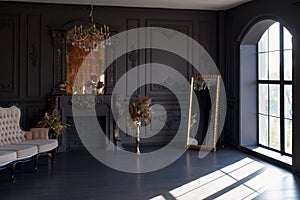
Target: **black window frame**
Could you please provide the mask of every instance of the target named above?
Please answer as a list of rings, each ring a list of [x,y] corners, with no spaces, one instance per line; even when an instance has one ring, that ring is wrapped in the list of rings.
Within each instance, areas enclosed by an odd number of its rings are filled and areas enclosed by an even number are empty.
[[[291,81],[288,81],[284,79],[284,51],[285,53],[284,44],[284,29],[285,27],[280,23],[279,22],[279,26],[280,36],[279,38],[280,42],[280,46],[279,50],[280,58],[279,80],[260,80],[259,77],[259,57],[260,53],[268,53],[273,52],[268,50],[264,52],[259,52],[259,42],[257,43],[256,50],[257,50],[256,57],[257,75],[256,80],[257,104],[256,102],[257,108],[257,146],[258,146],[277,152],[287,156],[292,156],[292,154],[288,153],[285,152],[285,116],[284,108],[285,104],[284,99],[284,86],[287,85],[291,85],[293,89],[293,77]],[[264,114],[259,112],[259,86],[260,84],[275,85],[279,85],[280,89],[280,118],[279,116],[280,122],[280,150],[270,147],[270,116],[269,111],[269,107],[268,105],[268,114],[264,116],[268,116],[268,146],[259,143],[260,138],[259,121],[259,116]],[[268,104],[269,106],[270,105],[270,93],[268,90]],[[268,74],[269,72],[269,62],[268,64]],[[268,37],[268,46],[269,44],[269,35]],[[293,121],[293,116],[291,120]],[[292,70],[293,72],[293,68],[292,66]],[[267,28],[266,31],[268,30]],[[259,40],[260,41],[261,37]],[[268,89],[269,91],[269,86]],[[293,135],[293,130],[292,133]]]

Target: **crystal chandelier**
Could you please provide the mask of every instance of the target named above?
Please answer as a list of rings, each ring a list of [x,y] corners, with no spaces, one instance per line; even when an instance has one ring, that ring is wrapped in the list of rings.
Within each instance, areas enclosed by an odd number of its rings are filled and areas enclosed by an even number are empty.
[[[74,26],[74,34],[72,39],[72,45],[75,46],[75,45],[82,49],[86,51],[98,51],[99,46],[100,47],[105,47],[105,45],[110,45],[110,38],[109,27],[106,25],[101,26],[100,29],[98,28],[94,22],[93,13],[93,5],[91,2],[91,8],[89,16],[90,20],[90,26],[85,28],[82,24]]]

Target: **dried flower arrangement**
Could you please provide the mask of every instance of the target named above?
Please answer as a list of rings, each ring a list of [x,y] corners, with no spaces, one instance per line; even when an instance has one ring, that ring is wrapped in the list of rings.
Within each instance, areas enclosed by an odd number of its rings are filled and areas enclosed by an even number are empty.
[[[128,110],[129,114],[126,116],[129,116],[132,120],[132,121],[128,120],[127,121],[131,122],[133,121],[133,125],[132,123],[127,123],[127,126],[131,127],[129,128],[131,129],[134,125],[136,129],[136,152],[139,156],[140,152],[139,148],[140,136],[140,127],[142,122],[145,122],[143,123],[148,124],[150,122],[150,118],[151,110],[150,106],[152,102],[151,98],[147,97],[140,97],[139,95],[135,95],[135,98],[129,102]]]
[[[64,124],[61,119],[61,115],[59,113],[57,109],[53,109],[52,112],[45,112],[45,114],[41,120],[37,123],[36,127],[45,128],[50,128],[50,130],[54,131],[54,135],[53,136],[54,138],[58,138],[67,127],[68,126],[69,126],[68,124]]]
[[[139,95],[135,95],[135,96],[134,100],[130,101],[129,106],[129,112],[130,116],[134,123],[140,123],[144,122],[147,124],[149,123],[151,110],[150,107],[152,101],[151,98],[147,97],[140,97]]]

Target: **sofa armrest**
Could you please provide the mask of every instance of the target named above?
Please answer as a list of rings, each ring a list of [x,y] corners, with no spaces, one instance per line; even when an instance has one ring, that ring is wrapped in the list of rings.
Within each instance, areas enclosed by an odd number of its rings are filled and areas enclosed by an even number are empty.
[[[25,133],[26,140],[35,139],[50,139],[48,138],[49,128],[31,128],[28,134],[28,132]]]

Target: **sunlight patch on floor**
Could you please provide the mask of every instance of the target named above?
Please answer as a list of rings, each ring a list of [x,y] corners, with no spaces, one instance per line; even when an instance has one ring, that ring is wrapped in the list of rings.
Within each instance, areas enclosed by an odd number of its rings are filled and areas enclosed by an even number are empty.
[[[215,180],[217,180],[221,177],[225,175],[226,174],[220,171],[217,171],[202,177],[198,179],[181,186],[175,189],[170,191],[170,195],[171,194],[174,196],[181,196],[188,193],[193,191],[194,190],[203,186]]]
[[[237,180],[241,180],[252,174],[261,169],[265,166],[264,165],[258,162],[254,161],[234,171],[229,174],[230,176]]]
[[[239,185],[241,186],[236,187],[233,189],[222,195],[215,199],[218,200],[240,200],[245,198],[251,195],[255,192],[249,188],[243,185]]]
[[[249,158],[245,158],[241,160],[225,167],[220,170],[224,171],[222,172],[229,173],[238,169],[252,162],[253,162],[253,160]]]
[[[217,191],[223,190],[225,188],[235,183],[236,181],[232,178],[228,176],[223,176],[218,179],[206,184],[201,187],[197,188],[190,192],[180,196],[177,196],[177,194],[171,194],[178,200],[184,200],[199,199],[203,199],[208,197],[212,195]]]
[[[151,199],[152,200],[167,200],[161,195],[158,196]]]
[[[264,170],[265,165],[257,161],[253,160],[249,158],[246,158],[241,160],[209,174],[169,191],[169,195],[171,195],[174,199],[179,200],[202,199],[214,197],[214,199],[227,199],[252,199],[256,197],[263,192],[274,183],[278,183],[280,180],[284,178],[284,174],[278,170],[272,169]],[[151,199],[152,200],[167,200],[162,194],[158,196]]]

